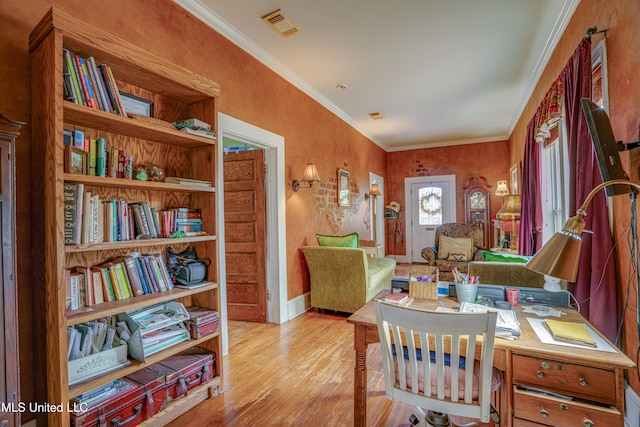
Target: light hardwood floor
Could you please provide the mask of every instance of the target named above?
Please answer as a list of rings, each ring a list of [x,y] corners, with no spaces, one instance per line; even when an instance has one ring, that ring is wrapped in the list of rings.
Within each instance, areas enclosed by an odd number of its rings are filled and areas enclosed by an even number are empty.
[[[231,321],[229,328],[229,355],[223,360],[225,371],[225,393],[198,406],[168,425],[172,427],[226,426],[353,426],[353,372],[354,366],[353,325],[346,323],[346,316],[318,313],[313,309],[282,325],[265,324]],[[411,406],[386,400],[379,347],[371,345],[368,356],[369,375],[368,414],[368,426],[409,426],[408,419],[412,412]]]

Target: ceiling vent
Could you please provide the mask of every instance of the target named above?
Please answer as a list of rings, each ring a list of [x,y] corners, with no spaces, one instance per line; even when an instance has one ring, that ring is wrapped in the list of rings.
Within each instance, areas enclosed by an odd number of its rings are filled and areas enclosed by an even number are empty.
[[[384,119],[384,115],[382,113],[378,112],[370,112],[372,113],[368,113],[370,117],[374,120],[377,120]]]
[[[279,9],[261,18],[277,32],[284,37],[287,38],[297,34],[302,31],[298,28],[297,28],[291,19],[280,9]]]

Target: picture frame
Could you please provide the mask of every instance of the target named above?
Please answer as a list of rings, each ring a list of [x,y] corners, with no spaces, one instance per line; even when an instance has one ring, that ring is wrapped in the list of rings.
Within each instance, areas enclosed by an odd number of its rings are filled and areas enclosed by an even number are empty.
[[[120,92],[120,99],[127,114],[131,113],[132,114],[149,117],[153,117],[154,111],[154,105],[153,101],[148,100],[132,95],[126,93]]]
[[[65,173],[78,174],[88,175],[88,153],[83,150],[73,146],[67,145],[65,147],[64,170]]]
[[[350,177],[349,172],[338,168],[338,202],[339,206],[349,206],[350,192]]]
[[[521,174],[520,167],[520,162],[515,162],[510,169],[510,193],[513,195],[520,195],[520,178]]]

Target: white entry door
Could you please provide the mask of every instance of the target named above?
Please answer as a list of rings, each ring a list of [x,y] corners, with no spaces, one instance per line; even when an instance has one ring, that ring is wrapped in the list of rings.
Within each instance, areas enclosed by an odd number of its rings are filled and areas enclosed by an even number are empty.
[[[432,177],[425,177],[419,181],[415,181],[410,184],[410,194],[411,234],[412,262],[425,262],[421,255],[422,249],[434,245],[436,228],[443,223],[455,222],[456,217],[455,202],[455,176],[436,176]]]

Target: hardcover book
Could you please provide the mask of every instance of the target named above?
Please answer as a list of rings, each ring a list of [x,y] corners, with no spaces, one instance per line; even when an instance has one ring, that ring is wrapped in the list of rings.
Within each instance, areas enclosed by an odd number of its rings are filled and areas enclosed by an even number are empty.
[[[596,345],[595,341],[588,332],[584,324],[567,322],[550,319],[547,319],[543,322],[550,332],[554,339],[561,341],[577,344],[592,346]]]

